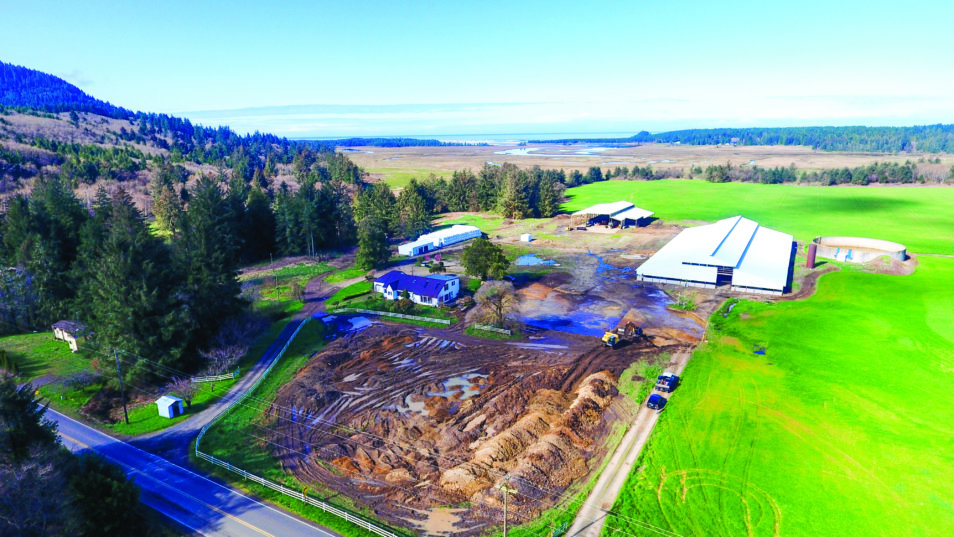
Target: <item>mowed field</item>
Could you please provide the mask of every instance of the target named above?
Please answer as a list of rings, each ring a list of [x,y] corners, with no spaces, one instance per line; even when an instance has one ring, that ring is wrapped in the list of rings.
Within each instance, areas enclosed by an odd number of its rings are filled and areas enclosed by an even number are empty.
[[[765,226],[794,235],[797,240],[809,240],[820,235],[841,235],[869,237],[895,241],[905,245],[909,252],[954,254],[954,187],[827,187],[733,183],[714,184],[703,181],[683,180],[657,181],[606,181],[569,189],[566,194],[571,198],[562,208],[567,211],[575,211],[597,203],[625,200],[656,213],[656,217],[671,223],[709,222],[741,214]]]
[[[684,373],[684,381],[665,410],[635,472],[630,477],[612,511],[688,536],[839,536],[954,535],[954,297],[954,258],[924,258],[913,276],[897,276],[844,272],[822,276],[817,294],[808,300],[770,305],[743,301],[723,320],[718,312],[710,325],[708,340],[697,349]],[[603,534],[653,535],[625,518],[611,518]],[[764,356],[752,352],[764,346]]]
[[[711,319],[706,342],[697,348],[671,401],[612,510],[621,516],[609,517],[604,535],[656,535],[643,522],[682,536],[835,536],[954,535],[954,305],[954,258],[921,256],[915,274],[902,276],[843,271],[822,276],[815,296],[801,301],[766,303],[743,301],[724,317],[718,312]],[[954,188],[834,188],[663,181],[647,183],[606,182],[570,190],[569,211],[595,203],[624,199],[653,210],[665,221],[708,221],[739,213],[804,240],[819,234],[847,234],[878,237],[907,243],[910,251],[954,253]]]

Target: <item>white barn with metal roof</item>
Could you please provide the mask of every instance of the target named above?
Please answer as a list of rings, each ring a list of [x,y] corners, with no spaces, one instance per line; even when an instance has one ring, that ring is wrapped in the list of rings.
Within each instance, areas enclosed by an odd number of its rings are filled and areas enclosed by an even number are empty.
[[[417,240],[407,243],[399,245],[398,250],[401,255],[413,257],[419,255],[474,238],[478,238],[482,236],[481,230],[477,226],[463,225],[453,225],[453,226],[420,236]]]
[[[638,280],[653,282],[710,288],[729,283],[733,290],[780,295],[786,289],[793,255],[793,236],[763,227],[757,223],[741,216],[721,220],[713,224],[685,229],[636,270]]]

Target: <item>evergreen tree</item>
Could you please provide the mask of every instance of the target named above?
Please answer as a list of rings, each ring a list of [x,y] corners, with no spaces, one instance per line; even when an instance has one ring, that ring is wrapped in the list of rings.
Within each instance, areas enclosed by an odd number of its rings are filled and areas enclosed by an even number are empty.
[[[430,228],[432,216],[428,210],[426,202],[420,191],[420,187],[416,180],[412,179],[400,194],[397,201],[402,233],[406,236],[411,237],[415,237],[426,232]]]
[[[245,210],[243,223],[240,228],[243,237],[244,247],[244,257],[246,261],[252,262],[265,259],[275,250],[276,218],[270,206],[267,195],[258,187],[252,189],[249,194]]]
[[[355,262],[358,267],[368,270],[382,266],[387,262],[391,254],[381,222],[376,220],[374,216],[366,216],[361,221],[358,227],[358,251]]]
[[[151,185],[151,190],[153,202],[152,210],[155,220],[156,227],[160,230],[167,233],[174,233],[177,231],[178,223],[182,210],[181,200],[177,194],[175,187],[167,175],[159,173],[155,176]]]
[[[480,211],[494,211],[498,204],[499,182],[501,167],[485,164],[481,170],[478,177],[477,184],[476,201]]]
[[[217,183],[212,178],[202,177],[191,190],[189,207],[182,220],[181,236],[175,243],[175,258],[178,269],[183,278],[182,289],[191,317],[196,329],[193,333],[196,344],[201,348],[218,331],[221,321],[238,312],[243,307],[240,298],[240,285],[237,279],[237,265],[239,238],[235,235],[233,215]]]
[[[530,215],[530,207],[527,190],[527,182],[526,174],[519,170],[511,170],[504,176],[504,188],[499,200],[499,205],[498,209],[501,215],[506,218],[517,219],[521,219]]]
[[[176,275],[172,270],[169,249],[162,241],[151,234],[142,216],[126,192],[120,188],[113,196],[110,215],[104,219],[105,236],[97,246],[98,256],[84,257],[83,264],[89,266],[86,281],[80,292],[81,301],[86,302],[87,316],[86,321],[96,340],[106,346],[125,351],[127,360],[135,363],[123,372],[136,379],[150,378],[156,370],[151,366],[137,361],[139,356],[171,367],[182,368],[183,350],[187,339],[188,317],[178,301]],[[85,240],[97,240],[97,232],[90,225]]]
[[[540,217],[549,218],[555,215],[559,209],[561,194],[558,194],[557,188],[551,180],[547,179],[543,179],[540,184],[538,211]]]
[[[355,199],[353,211],[355,220],[359,222],[369,215],[375,218],[383,228],[388,237],[397,233],[397,223],[396,199],[386,183],[378,182],[359,192]]]
[[[77,456],[70,471],[69,486],[66,492],[77,516],[71,525],[76,533],[83,536],[121,536],[137,534],[141,529],[137,511],[140,493],[139,489],[120,467],[111,463],[96,453],[86,452]]]

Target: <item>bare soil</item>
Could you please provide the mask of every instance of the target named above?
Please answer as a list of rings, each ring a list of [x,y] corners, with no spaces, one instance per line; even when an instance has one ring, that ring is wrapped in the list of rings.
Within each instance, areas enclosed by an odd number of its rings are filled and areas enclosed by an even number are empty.
[[[494,341],[470,337],[457,330],[433,330],[378,323],[362,333],[337,340],[320,352],[278,394],[272,414],[272,439],[284,468],[306,483],[318,483],[363,502],[380,517],[398,524],[412,523],[431,532],[474,533],[501,520],[502,498],[497,486],[508,475],[510,486],[519,492],[510,499],[512,521],[529,521],[555,502],[569,485],[588,476],[606,454],[602,448],[613,421],[621,417],[614,405],[618,375],[635,360],[651,360],[663,350],[686,349],[685,344],[660,349],[645,339],[613,350],[602,346],[597,338],[546,330],[536,333],[548,341]],[[434,507],[460,505],[451,515]],[[454,523],[452,528],[443,527],[432,516]],[[282,409],[293,409],[291,418]]]

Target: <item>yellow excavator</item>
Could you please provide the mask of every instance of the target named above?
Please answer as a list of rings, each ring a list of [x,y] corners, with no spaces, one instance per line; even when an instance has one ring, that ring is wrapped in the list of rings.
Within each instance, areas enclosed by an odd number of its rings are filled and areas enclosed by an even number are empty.
[[[624,325],[622,325],[613,330],[605,332],[602,338],[602,342],[605,346],[613,348],[617,346],[623,341],[632,341],[642,335],[642,329],[632,322],[628,322]]]

